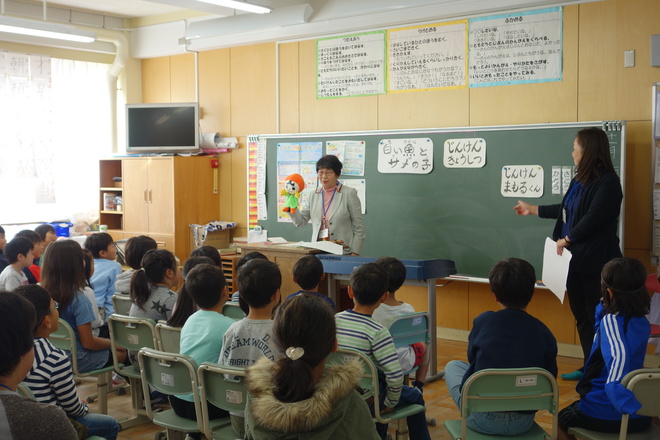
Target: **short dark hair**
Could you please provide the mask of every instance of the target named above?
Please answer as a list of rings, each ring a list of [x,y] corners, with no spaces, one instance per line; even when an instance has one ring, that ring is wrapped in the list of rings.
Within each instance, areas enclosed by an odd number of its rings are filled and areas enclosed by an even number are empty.
[[[350,283],[356,302],[361,305],[369,306],[377,303],[382,296],[387,292],[388,280],[388,275],[386,270],[380,265],[373,263],[365,263],[354,269],[350,277]]]
[[[196,256],[194,257],[190,257],[185,263],[182,270],[183,284],[178,292],[176,303],[173,311],[170,317],[167,321],[167,325],[174,327],[182,327],[190,316],[196,311],[196,305],[186,285],[185,280],[189,272],[198,265],[205,264],[215,265],[214,261],[211,258],[203,256]]]
[[[304,290],[310,290],[318,286],[324,274],[323,265],[320,259],[314,255],[305,255],[296,261],[293,267],[292,272],[297,284]]]
[[[601,272],[601,281],[603,304],[607,313],[618,313],[626,318],[641,317],[649,313],[650,307],[650,297],[645,285],[646,279],[646,270],[643,264],[639,260],[629,257],[616,258],[606,263]],[[612,299],[609,298],[608,287],[612,292]]]
[[[209,309],[217,305],[221,299],[221,295],[226,286],[226,280],[223,273],[217,266],[210,264],[202,263],[192,268],[187,275],[185,283],[187,291],[198,306],[203,309]]]
[[[248,262],[254,259],[261,259],[268,260],[268,257],[263,254],[262,253],[257,251],[253,251],[253,252],[248,253],[243,256],[237,261],[236,266],[236,270],[238,271],[244,265]]]
[[[316,164],[316,170],[317,174],[320,169],[330,169],[338,176],[340,177],[343,166],[340,160],[334,155],[325,155],[318,160]]]
[[[11,292],[0,291],[0,376],[9,376],[14,372],[20,361],[21,357],[33,349],[34,345],[32,332],[36,319],[34,307],[29,301],[19,294]]]
[[[394,257],[384,256],[377,259],[374,263],[382,266],[388,272],[388,292],[391,294],[395,293],[401,287],[405,281],[407,272],[406,268],[402,261]]]
[[[135,270],[140,269],[143,256],[148,250],[154,250],[158,248],[157,242],[151,237],[144,235],[132,237],[127,240],[124,250],[125,261],[128,266]]]
[[[5,230],[1,225],[0,228],[0,234],[5,234]]]
[[[40,236],[39,234],[34,231],[27,229],[23,230],[22,230],[15,234],[15,237],[23,237],[28,239],[32,241],[32,243],[36,245],[37,244],[43,241]]]
[[[269,303],[271,298],[281,286],[282,278],[281,273],[277,264],[268,260],[258,258],[249,261],[239,269],[238,274],[239,296],[252,308],[260,308],[264,307]]]
[[[200,256],[207,257],[212,259],[216,266],[221,267],[221,257],[219,251],[215,247],[206,245],[207,246],[202,246],[193,250],[190,255],[191,257],[196,256]]]
[[[33,304],[35,311],[35,324],[33,330],[35,334],[37,330],[46,316],[49,315],[52,310],[50,305],[51,301],[51,296],[43,287],[34,284],[17,287],[13,292],[21,295]]]
[[[100,258],[100,251],[106,251],[109,246],[115,242],[109,233],[101,232],[92,234],[87,237],[84,243],[84,248],[90,250],[95,258]]]
[[[41,237],[43,242],[46,238],[46,236],[48,232],[53,232],[51,233],[56,234],[56,232],[55,228],[51,225],[47,223],[46,224],[42,224],[38,226],[35,228],[35,232],[39,234]]]
[[[537,281],[535,271],[532,265],[526,261],[518,258],[509,258],[498,262],[493,266],[489,273],[489,277],[490,287],[498,302],[508,308],[517,309],[523,309],[528,305],[532,298],[536,282]]]
[[[6,245],[3,252],[10,264],[16,263],[18,260],[18,256],[22,255],[26,256],[34,247],[33,243],[30,239],[23,237],[16,237],[9,241]]]

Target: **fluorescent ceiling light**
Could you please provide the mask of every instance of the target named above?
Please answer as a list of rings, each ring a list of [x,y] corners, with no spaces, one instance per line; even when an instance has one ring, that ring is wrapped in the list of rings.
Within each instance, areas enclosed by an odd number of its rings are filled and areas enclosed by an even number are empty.
[[[202,2],[216,5],[244,11],[249,12],[261,14],[270,13],[271,9],[268,7],[237,0],[198,0]]]
[[[72,26],[52,23],[44,21],[28,20],[4,16],[0,16],[0,32],[19,34],[47,38],[87,43],[94,42],[96,37],[95,33],[86,31],[79,30]]]

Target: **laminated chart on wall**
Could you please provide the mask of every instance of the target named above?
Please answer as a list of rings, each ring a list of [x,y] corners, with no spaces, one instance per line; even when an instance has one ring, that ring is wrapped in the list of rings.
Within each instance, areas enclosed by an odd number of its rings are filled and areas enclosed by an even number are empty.
[[[286,201],[286,195],[282,195],[282,190],[284,190],[284,184],[286,177],[292,174],[301,174],[305,183],[305,190],[315,190],[317,183],[316,162],[322,157],[322,142],[283,142],[277,144],[277,216],[278,222],[292,222],[289,214],[283,211]]]
[[[467,87],[467,20],[458,21],[388,30],[388,93],[449,88],[462,88]]]
[[[338,140],[326,141],[326,154],[336,155],[343,165],[341,173],[342,176],[364,176],[364,172],[366,156],[366,143],[362,141]]]
[[[502,15],[476,18],[469,21],[469,87],[477,87],[557,81],[562,80],[562,7],[553,8]]]
[[[385,93],[385,31],[379,31],[317,40],[317,99],[380,94]]]
[[[248,156],[248,222],[249,228],[253,228],[258,225],[258,221],[268,219],[265,189],[267,154],[265,138],[260,140],[258,135],[249,135],[247,144]]]

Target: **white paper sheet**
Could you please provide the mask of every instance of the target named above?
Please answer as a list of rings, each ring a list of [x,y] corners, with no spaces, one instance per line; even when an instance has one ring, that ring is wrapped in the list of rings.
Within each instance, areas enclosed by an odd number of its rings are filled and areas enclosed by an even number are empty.
[[[337,244],[329,241],[320,241],[316,242],[300,242],[288,244],[282,246],[298,246],[317,249],[333,254],[338,255],[343,255],[343,246]]]
[[[557,254],[556,242],[549,238],[546,238],[544,250],[544,254],[542,274],[542,281],[544,285],[548,287],[563,304],[566,288],[566,282],[568,273],[569,265],[572,255],[568,249],[564,248],[561,256]]]

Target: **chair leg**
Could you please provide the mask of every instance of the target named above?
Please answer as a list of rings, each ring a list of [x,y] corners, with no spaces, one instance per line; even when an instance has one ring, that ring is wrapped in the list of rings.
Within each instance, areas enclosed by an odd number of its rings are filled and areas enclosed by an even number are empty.
[[[405,440],[409,439],[408,431],[407,426],[407,422],[406,418],[402,418],[397,421],[397,426],[395,436],[396,440]]]
[[[107,415],[107,401],[108,387],[111,382],[111,372],[107,372],[98,376],[97,386],[98,400],[98,409],[99,413]]]
[[[167,440],[185,440],[186,434],[185,432],[173,430],[168,428],[166,431],[167,435]]]

